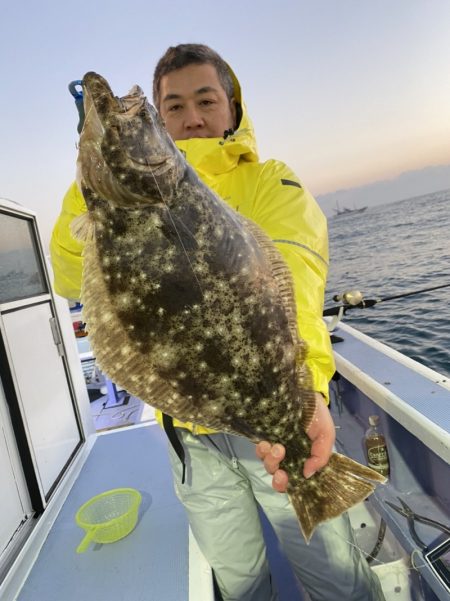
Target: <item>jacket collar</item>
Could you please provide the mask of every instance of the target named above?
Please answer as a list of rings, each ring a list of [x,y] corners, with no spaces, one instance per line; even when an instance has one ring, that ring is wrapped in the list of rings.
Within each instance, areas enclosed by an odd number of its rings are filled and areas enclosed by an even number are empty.
[[[258,162],[258,156],[253,126],[248,116],[245,105],[242,100],[240,84],[230,67],[234,83],[236,100],[241,104],[242,116],[237,130],[230,136],[226,138],[194,138],[176,141],[177,147],[182,151],[190,165],[200,174],[206,176],[213,176],[228,172],[236,167],[240,160]]]

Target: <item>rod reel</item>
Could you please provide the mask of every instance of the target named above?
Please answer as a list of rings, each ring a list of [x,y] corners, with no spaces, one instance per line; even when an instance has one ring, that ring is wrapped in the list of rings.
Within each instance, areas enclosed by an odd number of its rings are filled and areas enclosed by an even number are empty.
[[[358,308],[365,308],[372,307],[377,304],[388,301],[395,300],[436,290],[450,287],[450,283],[443,284],[423,289],[399,294],[376,299],[365,299],[362,293],[358,290],[350,290],[333,296],[333,302],[342,302],[341,306],[328,308],[323,311],[323,317],[333,317],[327,324],[328,331],[332,332],[343,316],[348,310]]]

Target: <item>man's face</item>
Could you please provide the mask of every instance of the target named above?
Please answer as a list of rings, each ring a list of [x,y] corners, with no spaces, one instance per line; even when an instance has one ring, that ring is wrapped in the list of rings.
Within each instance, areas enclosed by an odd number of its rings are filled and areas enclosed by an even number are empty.
[[[160,113],[166,124],[167,129],[171,137],[175,140],[194,138],[203,138],[222,137],[226,129],[235,128],[235,120],[236,116],[234,101],[230,102],[221,84],[214,66],[209,64],[193,64],[171,72],[161,78],[160,87]]]

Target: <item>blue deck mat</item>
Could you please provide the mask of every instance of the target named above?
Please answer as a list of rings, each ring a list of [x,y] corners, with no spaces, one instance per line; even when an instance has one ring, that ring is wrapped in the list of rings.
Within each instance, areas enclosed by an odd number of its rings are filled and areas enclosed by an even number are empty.
[[[172,476],[167,454],[167,443],[165,435],[156,425],[142,428],[115,432],[98,438],[77,480],[64,504],[18,597],[18,601],[164,601],[188,601],[188,526],[184,511],[173,490]],[[107,490],[122,487],[138,488],[143,497],[138,523],[134,531],[124,539],[108,545],[92,544],[85,553],[77,554],[76,549],[85,532],[76,525],[74,518],[79,507],[93,496]]]

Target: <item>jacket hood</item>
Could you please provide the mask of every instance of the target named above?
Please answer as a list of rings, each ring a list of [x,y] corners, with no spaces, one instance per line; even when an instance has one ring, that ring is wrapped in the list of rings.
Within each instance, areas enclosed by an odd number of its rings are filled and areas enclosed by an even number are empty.
[[[233,70],[228,65],[234,86],[234,93],[237,106],[237,115],[241,114],[238,126],[235,132],[226,138],[193,138],[185,140],[175,140],[176,145],[183,152],[188,162],[201,174],[208,175],[216,175],[227,172],[234,168],[240,160],[251,162],[258,162],[258,156],[255,136],[253,127],[242,98],[241,86]]]

